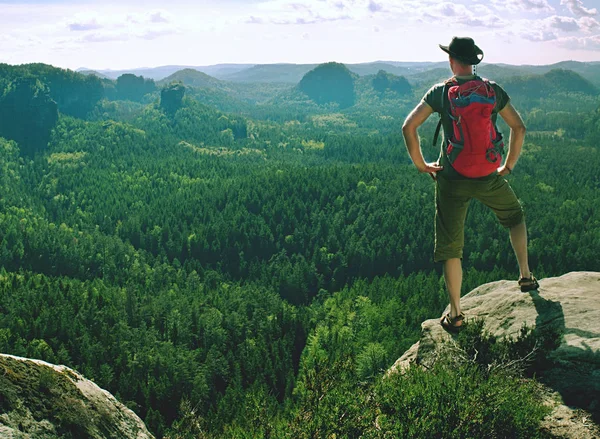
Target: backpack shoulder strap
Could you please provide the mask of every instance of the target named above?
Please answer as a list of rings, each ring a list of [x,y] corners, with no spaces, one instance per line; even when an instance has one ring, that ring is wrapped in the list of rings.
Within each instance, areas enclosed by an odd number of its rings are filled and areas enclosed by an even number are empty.
[[[441,107],[443,112],[446,106],[448,90],[451,84],[455,83],[455,79],[452,77],[445,81],[443,89],[441,96]],[[440,118],[437,125],[433,139],[432,146],[436,146],[442,124],[442,113],[440,113]]]

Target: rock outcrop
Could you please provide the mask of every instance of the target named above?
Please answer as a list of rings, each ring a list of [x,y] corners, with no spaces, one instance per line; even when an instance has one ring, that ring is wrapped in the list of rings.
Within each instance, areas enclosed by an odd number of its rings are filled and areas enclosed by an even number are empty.
[[[557,437],[598,437],[598,429],[587,413],[591,413],[594,421],[599,423],[600,400],[600,273],[590,272],[573,272],[554,278],[541,279],[539,290],[528,293],[521,293],[515,281],[499,281],[480,286],[463,297],[461,304],[467,319],[483,319],[486,331],[498,337],[517,336],[524,324],[537,331],[556,335],[556,348],[549,353],[548,358],[551,365],[535,377],[555,393],[548,403],[554,405],[554,411],[545,427]],[[435,359],[437,350],[453,338],[440,326],[438,318],[423,322],[421,338],[392,366],[388,373],[401,371],[412,364],[427,364]],[[557,397],[567,405],[555,404]]]
[[[81,439],[111,438],[120,439],[149,439],[153,438],[140,418],[118,401],[112,395],[70,368],[54,365],[41,361],[0,354],[0,437],[20,439],[28,438],[45,439],[69,437]]]

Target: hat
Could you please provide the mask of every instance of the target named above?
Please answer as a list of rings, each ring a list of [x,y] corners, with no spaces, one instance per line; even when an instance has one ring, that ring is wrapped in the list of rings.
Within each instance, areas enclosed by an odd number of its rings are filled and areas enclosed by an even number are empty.
[[[441,49],[452,57],[466,64],[473,65],[479,64],[483,58],[483,51],[475,44],[473,39],[468,37],[458,37],[454,36],[449,46],[439,45]]]

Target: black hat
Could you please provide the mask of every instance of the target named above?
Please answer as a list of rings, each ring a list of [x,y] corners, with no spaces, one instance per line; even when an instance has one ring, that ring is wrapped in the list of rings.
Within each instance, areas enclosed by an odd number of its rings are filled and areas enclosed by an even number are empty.
[[[440,48],[454,58],[466,64],[473,65],[479,64],[483,58],[483,51],[475,44],[473,39],[468,37],[458,37],[454,36],[449,46],[438,45]]]

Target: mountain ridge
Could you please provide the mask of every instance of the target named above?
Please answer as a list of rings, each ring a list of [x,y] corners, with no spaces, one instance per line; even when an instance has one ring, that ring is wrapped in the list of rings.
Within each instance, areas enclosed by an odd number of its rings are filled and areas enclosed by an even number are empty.
[[[235,64],[218,64],[207,66],[169,65],[150,68],[138,68],[119,70],[109,70],[95,69],[94,71],[109,78],[114,79],[125,73],[131,73],[159,81],[183,69],[192,69],[205,73],[218,79],[236,82],[273,82],[296,83],[300,81],[304,75],[322,63],[295,64],[291,63],[249,64]],[[478,69],[481,74],[492,76],[498,75],[503,78],[509,76],[520,76],[528,74],[543,74],[557,68],[573,70],[592,82],[595,86],[600,86],[600,62],[560,61],[562,62],[546,65],[514,65],[502,63],[481,64]],[[406,76],[415,75],[435,69],[444,69],[450,75],[449,69],[446,62],[413,62],[391,61],[374,61],[362,63],[343,63],[353,72],[362,76],[370,74],[376,74],[380,69],[399,76]],[[88,71],[91,69],[78,69],[78,71]]]
[[[535,345],[542,350],[549,347],[548,364],[541,370],[536,370],[536,380],[556,392],[566,405],[590,412],[593,420],[598,423],[600,416],[598,406],[600,391],[600,378],[597,373],[600,363],[600,309],[596,297],[600,283],[600,272],[571,272],[561,276],[541,279],[539,290],[521,294],[515,281],[502,280],[481,285],[462,297],[461,304],[467,324],[481,318],[487,332],[498,338],[518,336],[524,325],[533,329],[543,346]],[[437,318],[422,322],[421,338],[394,363],[387,374],[401,373],[413,365],[429,368],[437,359],[440,351],[452,345],[452,336],[443,330]],[[581,424],[574,432],[555,424],[552,428],[566,438],[597,437],[589,434],[598,430],[598,425],[587,425],[591,429],[582,435]],[[572,412],[570,417],[577,418]]]

